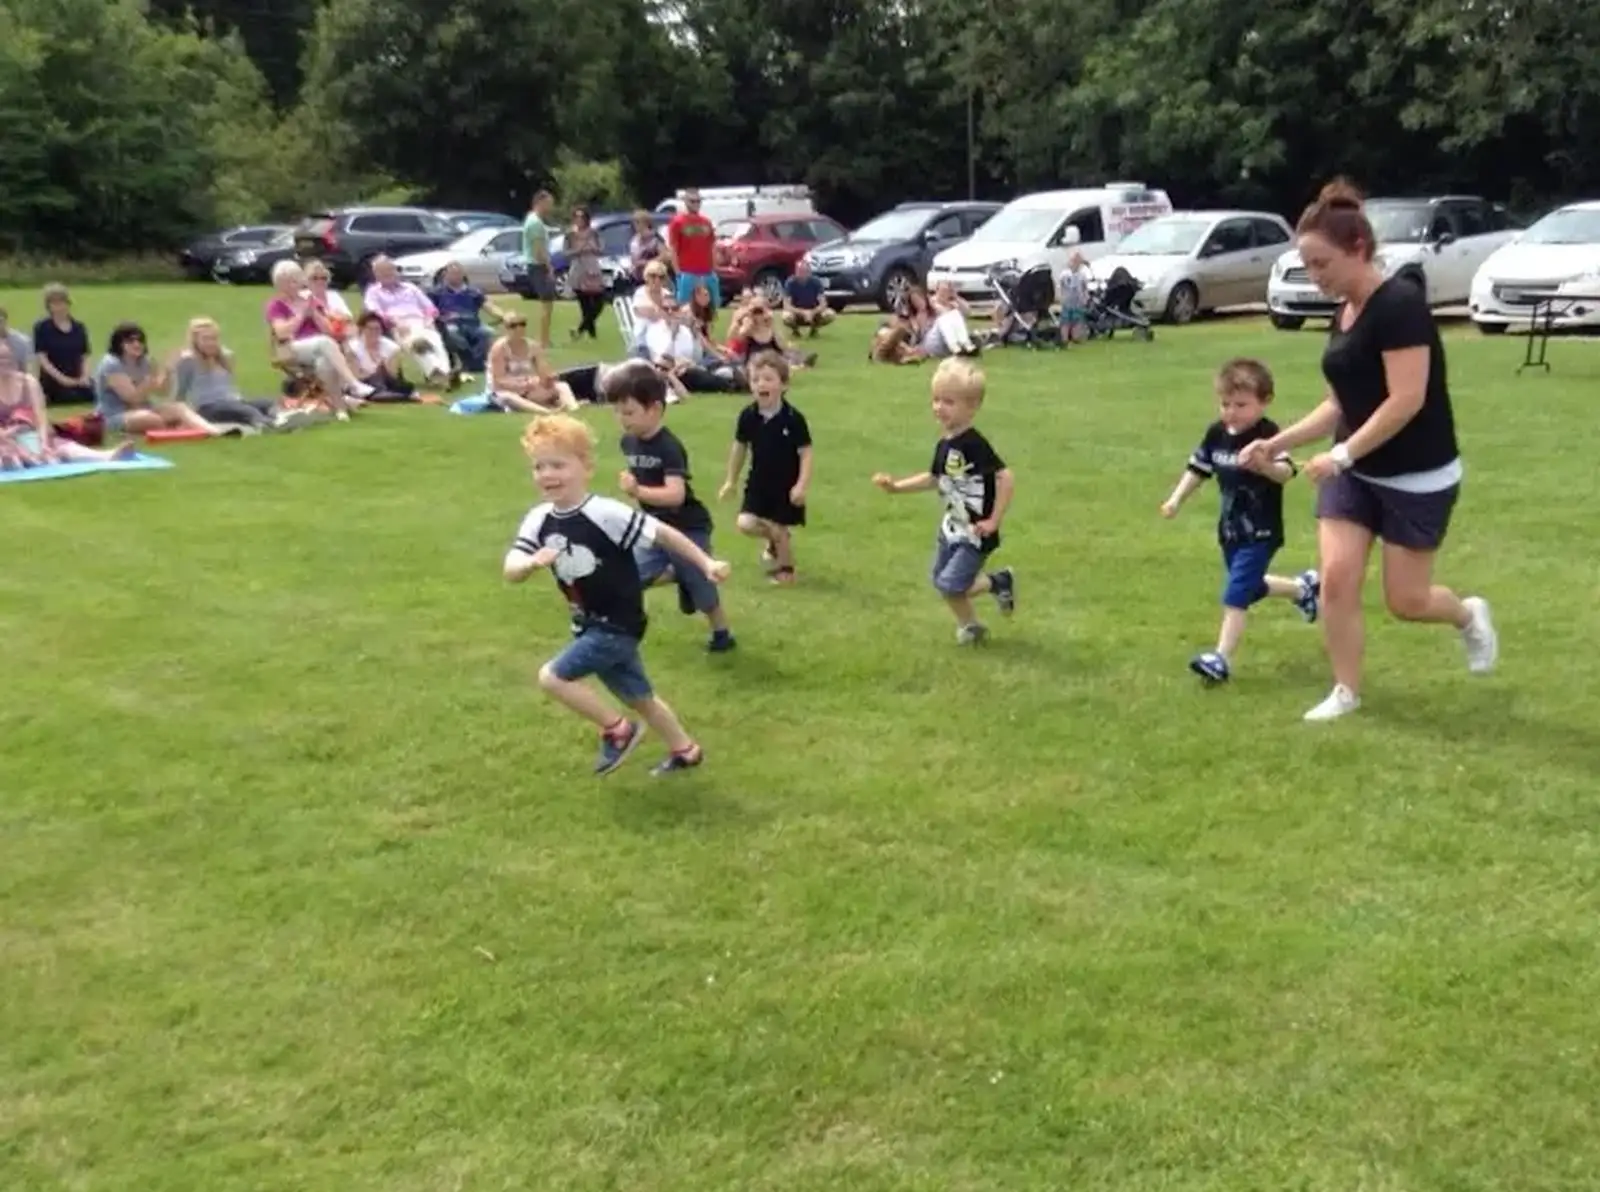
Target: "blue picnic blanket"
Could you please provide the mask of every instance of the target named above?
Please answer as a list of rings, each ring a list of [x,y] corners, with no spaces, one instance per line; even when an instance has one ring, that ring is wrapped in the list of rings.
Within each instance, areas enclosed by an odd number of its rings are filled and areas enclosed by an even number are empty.
[[[26,468],[0,471],[0,483],[36,481],[75,477],[105,472],[118,472],[168,469],[174,466],[171,461],[160,457],[141,454],[124,460],[57,463]]]

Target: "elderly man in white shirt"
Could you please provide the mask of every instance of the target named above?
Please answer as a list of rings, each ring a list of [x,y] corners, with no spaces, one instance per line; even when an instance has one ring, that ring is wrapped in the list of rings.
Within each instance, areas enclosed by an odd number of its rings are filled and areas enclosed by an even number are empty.
[[[363,295],[363,309],[379,314],[391,336],[411,353],[429,380],[437,385],[449,379],[449,357],[435,325],[437,310],[424,292],[414,284],[400,280],[395,265],[389,258],[380,256],[373,261],[372,269],[374,280]]]

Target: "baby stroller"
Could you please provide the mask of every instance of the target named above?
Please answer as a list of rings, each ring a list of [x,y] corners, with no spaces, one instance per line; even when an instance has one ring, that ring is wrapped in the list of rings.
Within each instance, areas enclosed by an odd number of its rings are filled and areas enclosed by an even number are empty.
[[[1042,344],[1054,348],[1060,348],[1059,328],[1050,309],[1056,288],[1049,264],[1038,264],[1022,272],[990,270],[986,275],[991,291],[998,302],[1004,305],[1006,312],[993,334],[992,343],[1002,346],[1017,344],[1033,349]]]
[[[1112,338],[1117,330],[1128,330],[1135,339],[1146,341],[1152,339],[1154,333],[1149,319],[1136,309],[1135,301],[1143,284],[1125,268],[1119,265],[1103,283],[1091,284],[1089,306],[1086,312],[1089,338],[1103,337]]]

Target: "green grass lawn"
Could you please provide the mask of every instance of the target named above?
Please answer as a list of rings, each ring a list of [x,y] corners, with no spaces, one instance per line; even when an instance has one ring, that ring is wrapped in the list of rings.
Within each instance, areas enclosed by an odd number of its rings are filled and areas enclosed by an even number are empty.
[[[1361,714],[1332,726],[1299,723],[1329,686],[1318,635],[1284,605],[1256,616],[1230,689],[1199,690],[1185,663],[1216,634],[1215,494],[1199,496],[1173,524],[1156,513],[1211,412],[1210,371],[1230,354],[1261,354],[1278,372],[1282,421],[1318,400],[1320,333],[1276,334],[1255,320],[1220,321],[1064,354],[996,354],[981,424],[1018,475],[1003,556],[1020,574],[1020,609],[983,650],[962,650],[925,579],[937,500],[877,494],[870,474],[921,470],[934,442],[925,371],[865,365],[869,317],[827,331],[821,367],[792,388],[817,437],[817,476],[795,589],[764,586],[751,543],[719,533],[739,651],[708,658],[701,627],[660,590],[645,656],[656,682],[707,748],[703,769],[665,782],[647,776],[658,742],[610,779],[591,778],[592,734],[535,692],[533,672],[564,640],[564,610],[548,579],[507,589],[499,560],[533,493],[517,443],[521,420],[391,408],[295,436],[173,446],[174,471],[0,487],[6,545],[0,583],[0,1189],[239,1192],[1062,1192],[1391,1192],[1592,1189],[1600,1160],[1600,913],[1596,786],[1600,770],[1600,554],[1594,549],[1592,432],[1600,346],[1556,343],[1553,375],[1513,375],[1521,344],[1451,332],[1451,369],[1469,476],[1440,579],[1493,600],[1504,643],[1499,674],[1469,678],[1454,635],[1386,622],[1373,584],[1369,679]],[[195,286],[77,292],[98,349],[117,317],[141,319],[163,351],[192,314],[213,314],[262,388],[260,292]],[[704,396],[670,414],[713,495],[739,401]],[[1312,562],[1311,489],[1295,480],[1285,570]],[[602,438],[601,492],[620,467],[610,415],[590,412]],[[37,295],[0,293],[20,325]]]

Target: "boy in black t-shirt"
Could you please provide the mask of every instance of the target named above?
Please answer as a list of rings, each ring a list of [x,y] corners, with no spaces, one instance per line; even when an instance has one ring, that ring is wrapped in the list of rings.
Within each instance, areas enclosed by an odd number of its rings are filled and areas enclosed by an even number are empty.
[[[628,465],[619,475],[619,486],[639,507],[665,525],[672,526],[709,555],[711,551],[712,517],[692,489],[687,451],[674,433],[663,425],[668,393],[666,378],[646,361],[631,361],[608,374],[604,394],[614,406],[623,432],[619,445]],[[706,616],[712,632],[706,648],[719,653],[735,647],[717,586],[696,569],[678,566],[659,544],[639,552],[640,580],[647,586],[670,576],[677,582],[681,610],[690,614],[698,611]]]
[[[1269,596],[1291,600],[1309,623],[1317,620],[1320,583],[1316,570],[1306,570],[1293,580],[1268,574],[1268,566],[1284,542],[1282,485],[1295,475],[1296,467],[1286,453],[1252,467],[1240,461],[1240,453],[1248,443],[1277,435],[1278,427],[1264,415],[1275,389],[1270,371],[1258,361],[1240,358],[1227,362],[1218,373],[1215,385],[1222,418],[1209,426],[1171,495],[1161,507],[1163,517],[1174,518],[1184,501],[1207,479],[1215,476],[1221,496],[1218,535],[1227,576],[1222,596],[1223,613],[1217,646],[1192,658],[1189,668],[1209,684],[1228,681],[1232,659],[1241,640],[1249,607]]]
[[[776,584],[792,584],[795,579],[791,528],[805,525],[807,492],[812,474],[812,442],[806,418],[785,399],[790,368],[777,352],[760,352],[749,363],[748,376],[755,401],[739,413],[725,479],[719,491],[719,500],[725,500],[732,492],[748,455],[751,465],[736,526],[741,533],[765,540],[762,561]]]
[[[596,774],[613,772],[634,750],[648,725],[663,737],[671,752],[652,772],[660,776],[701,764],[702,752],[667,704],[656,696],[640,660],[640,644],[648,626],[635,550],[660,544],[687,566],[697,567],[711,582],[720,583],[729,575],[729,564],[713,559],[680,531],[618,501],[588,492],[594,466],[594,437],[586,423],[560,413],[533,419],[522,438],[543,501],[525,516],[502,566],[506,580],[520,584],[539,568],[550,567],[572,614],[575,638],[539,670],[539,687],[570,709],[594,723],[601,732]],[[593,675],[619,700],[637,713],[643,723],[619,713],[584,681]]]
[[[1010,567],[984,572],[988,559],[1000,544],[1000,528],[1014,493],[1014,475],[973,423],[984,399],[986,377],[980,368],[966,360],[947,358],[932,378],[932,409],[943,433],[935,448],[930,471],[897,480],[886,473],[875,474],[873,484],[890,494],[938,489],[945,509],[939,526],[930,580],[956,618],[959,644],[982,642],[988,631],[977,619],[972,598],[986,592],[993,595],[1002,614],[1010,615],[1015,609],[1015,577]]]

